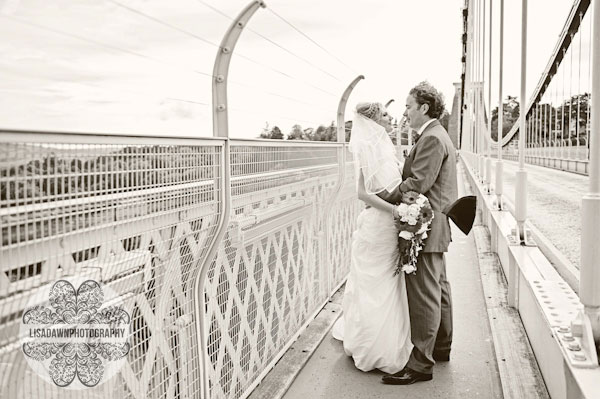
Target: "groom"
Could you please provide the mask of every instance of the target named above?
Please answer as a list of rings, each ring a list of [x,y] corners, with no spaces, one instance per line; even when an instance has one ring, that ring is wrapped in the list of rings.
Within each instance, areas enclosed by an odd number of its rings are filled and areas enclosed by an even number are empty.
[[[457,184],[455,151],[449,135],[438,120],[444,110],[444,103],[441,94],[427,82],[421,82],[408,93],[405,115],[411,129],[417,132],[415,143],[405,163],[402,176],[403,180],[399,187],[400,192],[414,191],[424,194],[429,200],[434,212],[434,217],[425,246],[418,258],[416,274],[406,274],[406,282],[411,328],[411,339],[414,346],[406,367],[398,373],[384,376],[382,380],[385,384],[406,385],[421,381],[428,381],[432,379],[432,371],[435,361],[449,361],[452,337],[452,311],[450,286],[446,276],[445,253],[451,240],[449,221],[442,211],[457,199]]]

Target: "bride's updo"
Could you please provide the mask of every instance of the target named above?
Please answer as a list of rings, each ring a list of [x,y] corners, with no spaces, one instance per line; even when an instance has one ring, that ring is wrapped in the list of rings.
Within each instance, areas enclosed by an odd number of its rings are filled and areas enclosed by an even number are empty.
[[[356,112],[361,115],[374,121],[378,121],[382,118],[384,107],[382,103],[376,103],[365,102],[359,103],[356,107]]]

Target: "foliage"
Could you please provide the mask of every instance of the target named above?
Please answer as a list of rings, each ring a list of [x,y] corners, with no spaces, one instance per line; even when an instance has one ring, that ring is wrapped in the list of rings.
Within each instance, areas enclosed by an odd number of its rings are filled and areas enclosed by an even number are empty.
[[[520,111],[520,105],[515,96],[507,96],[506,102],[503,102],[503,122],[502,137],[506,136],[506,135],[510,130],[519,117]],[[498,136],[498,106],[492,110],[492,120],[491,122],[492,126],[492,130],[491,135],[493,140],[496,141]]]

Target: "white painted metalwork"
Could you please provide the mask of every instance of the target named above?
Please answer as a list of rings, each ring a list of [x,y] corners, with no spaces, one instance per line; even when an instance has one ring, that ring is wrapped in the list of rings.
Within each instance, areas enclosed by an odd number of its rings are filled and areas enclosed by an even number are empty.
[[[202,397],[202,380],[208,381],[210,398],[242,398],[254,387],[300,331],[329,298],[331,287],[339,286],[348,272],[350,236],[360,207],[354,193],[351,157],[346,165],[346,178],[330,215],[325,213],[325,205],[335,189],[339,174],[338,150],[343,144],[271,142],[255,140],[231,140],[230,163],[232,197],[231,222],[217,245],[216,258],[208,266],[206,282],[200,289],[206,302],[204,309],[194,309],[195,283],[224,213],[222,185],[226,139],[166,138],[1,132],[0,145],[3,155],[0,167],[0,349],[0,397],[44,398],[59,397],[170,398]],[[131,351],[123,368],[117,377],[97,388],[72,393],[49,386],[27,368],[18,343],[18,324],[26,302],[41,286],[70,275],[87,276],[102,282],[121,294],[132,317]],[[206,347],[198,347],[198,317],[208,328]],[[207,353],[208,365],[202,368],[201,353]],[[325,251],[325,242],[330,242],[331,251]]]
[[[219,209],[216,192],[217,182],[222,167],[224,142],[220,140],[75,135],[11,133],[0,133],[0,145],[3,154],[0,169],[0,210],[0,363],[2,367],[0,390],[2,397],[114,397],[119,398],[174,397],[176,392],[182,397],[199,397],[200,373],[194,321],[192,284],[196,273],[194,262],[206,255],[208,244],[215,231]],[[100,281],[121,295],[132,318],[131,350],[119,375],[102,386],[84,391],[66,391],[46,384],[26,366],[18,341],[19,320],[27,301],[39,288],[65,276],[84,276]]]
[[[503,65],[504,59],[503,55],[504,51],[504,0],[500,0],[499,31],[499,50],[498,91],[498,118],[497,139],[497,143],[502,142],[503,132]],[[503,191],[503,173],[502,150],[502,146],[497,145],[497,160],[495,164],[495,183],[496,205],[496,209],[501,210],[503,209],[502,199]]]
[[[588,350],[594,350],[596,345],[600,344],[600,269],[598,262],[600,255],[600,248],[598,244],[600,219],[600,142],[599,138],[600,126],[600,107],[596,106],[591,108],[591,130],[594,135],[590,143],[589,193],[582,198],[582,223],[580,291],[581,300],[584,305],[584,310],[580,317],[581,322],[577,323],[580,327]],[[597,30],[600,25],[600,6],[596,0],[593,4],[593,24],[594,33],[592,41],[592,98],[600,98],[600,36]]]
[[[218,137],[228,137],[228,114],[227,89],[229,67],[235,46],[241,34],[247,23],[254,13],[261,7],[266,7],[265,3],[260,0],[255,0],[246,6],[230,26],[224,36],[219,47],[213,70],[213,136]]]
[[[528,244],[525,228],[525,223],[527,216],[527,172],[524,167],[525,159],[525,151],[527,139],[527,127],[526,108],[521,106],[519,138],[519,168],[516,174],[515,205],[515,218],[517,222],[517,236],[515,237],[522,246]],[[527,55],[527,0],[522,0],[521,41],[521,80],[520,95],[521,103],[524,104],[526,98],[526,77],[527,65],[526,61]]]
[[[590,0],[575,0],[549,62],[530,98],[522,108],[533,130],[527,130],[526,137],[533,138],[526,143],[525,154],[525,162],[585,174],[588,170],[588,153],[590,125],[590,118],[580,106],[583,101],[590,107],[589,98],[590,84],[583,85],[582,81],[587,82],[592,79],[589,72],[581,71],[582,63],[591,64],[591,45],[582,45],[582,39],[591,44],[592,17],[588,11]],[[516,134],[519,130],[520,123],[515,123],[502,142],[504,158],[518,161],[518,155],[509,143],[517,138]],[[540,106],[544,107],[552,107],[549,112],[555,127],[541,132],[535,129],[542,121],[543,116],[538,115],[537,111]],[[589,41],[582,37],[589,35]],[[545,137],[537,137],[541,133]],[[581,132],[586,132],[582,137]],[[584,75],[590,75],[589,79]]]
[[[232,172],[231,163],[235,162],[231,155],[231,143],[228,139],[224,145],[224,159],[218,186],[220,213],[220,217],[215,234],[208,248],[208,254],[202,261],[198,260],[196,264],[199,272],[193,285],[195,312],[198,316],[196,322],[198,345],[202,350],[199,355],[201,367],[203,371],[201,381],[201,391],[204,397],[212,397],[211,389],[215,382],[210,380],[210,375],[208,371],[212,369],[210,363],[214,363],[208,350],[211,341],[210,332],[212,321],[206,318],[206,313],[211,297],[206,294],[207,279],[210,267],[215,261],[215,257],[229,225],[232,206]],[[249,20],[260,7],[266,7],[263,1],[253,1],[243,9],[239,15],[232,22],[222,40],[214,63],[212,92],[213,98],[213,136],[229,138],[228,126],[228,114],[227,87],[230,61],[236,44],[244,28]],[[239,397],[239,392],[235,391],[235,397]],[[266,168],[265,172],[270,172],[270,168]],[[235,158],[238,163],[239,158]]]
[[[486,165],[485,187],[486,193],[491,193],[492,177],[492,148],[491,146],[492,138],[491,134],[492,130],[492,118],[491,114],[492,108],[492,69],[493,31],[493,0],[490,0],[489,15],[489,39],[488,66],[489,70],[488,77],[488,121],[486,139],[486,151],[485,149]]]

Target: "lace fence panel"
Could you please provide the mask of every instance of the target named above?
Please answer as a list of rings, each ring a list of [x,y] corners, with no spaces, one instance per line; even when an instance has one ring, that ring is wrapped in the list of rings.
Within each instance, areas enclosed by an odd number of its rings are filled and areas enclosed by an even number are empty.
[[[330,265],[331,281],[332,290],[335,292],[340,285],[345,281],[350,270],[351,255],[352,234],[356,227],[356,221],[360,212],[364,209],[364,204],[358,200],[356,193],[356,184],[354,171],[354,167],[351,155],[348,152],[345,168],[345,180],[331,214],[328,218],[329,228],[329,243],[328,264]]]
[[[205,292],[207,300],[208,352],[212,367],[209,371],[211,398],[238,398],[247,396],[280,357],[301,327],[321,308],[328,297],[329,269],[325,252],[325,204],[334,191],[338,176],[337,149],[335,144],[295,143],[236,142],[232,147],[231,154],[233,208],[231,221],[224,240],[219,246],[217,258],[210,267]]]
[[[26,398],[188,398],[200,396],[200,374],[192,286],[197,271],[193,268],[205,253],[215,230],[219,215],[217,182],[222,172],[223,141],[214,140],[62,134],[5,133],[0,134],[0,396]],[[39,288],[67,276],[87,277],[107,285],[120,295],[131,318],[130,350],[125,363],[117,376],[97,387],[75,391],[63,389],[44,381],[29,368],[19,345],[19,327],[24,307]]]

